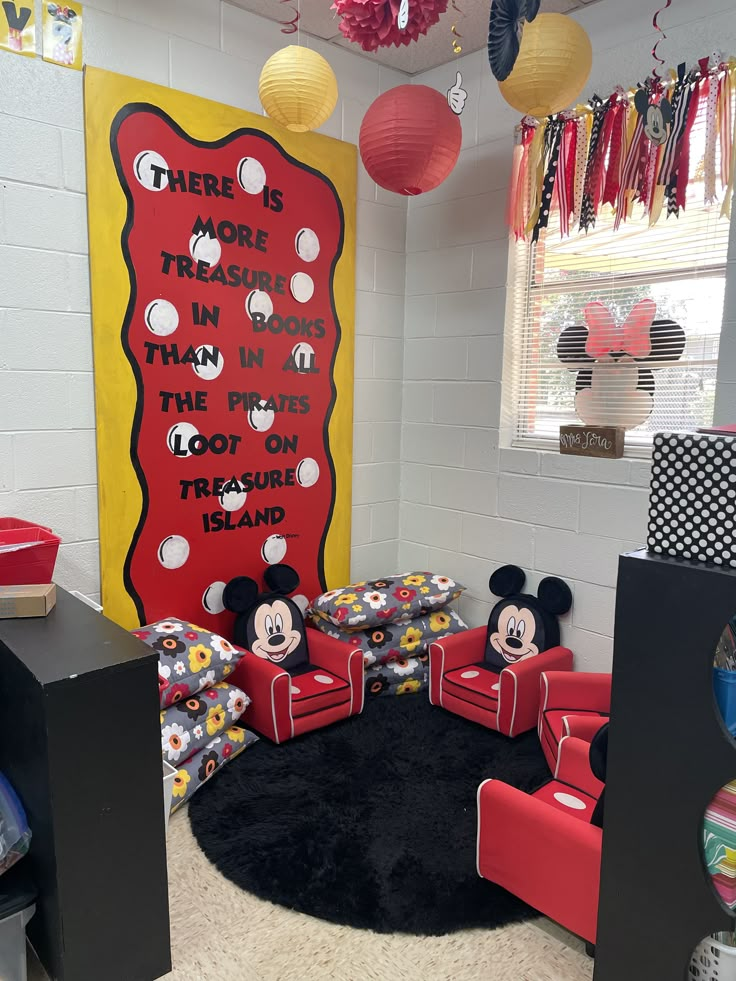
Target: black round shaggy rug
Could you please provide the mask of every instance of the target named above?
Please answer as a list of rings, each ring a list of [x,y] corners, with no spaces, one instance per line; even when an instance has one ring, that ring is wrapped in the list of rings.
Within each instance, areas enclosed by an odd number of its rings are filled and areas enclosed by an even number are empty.
[[[222,770],[189,804],[192,832],[208,859],[233,883],[260,897],[328,921],[377,931],[438,935],[469,927],[493,927],[539,915],[501,888],[478,877],[476,869],[476,794],[479,783],[487,777],[498,777],[526,791],[540,785],[549,774],[535,733],[511,740],[430,705],[424,694],[375,699],[367,704],[362,715],[277,746],[261,740]]]

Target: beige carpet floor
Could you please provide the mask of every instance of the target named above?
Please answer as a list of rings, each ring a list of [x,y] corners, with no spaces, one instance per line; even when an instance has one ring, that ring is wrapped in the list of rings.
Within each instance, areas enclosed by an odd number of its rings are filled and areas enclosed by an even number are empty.
[[[405,934],[385,935],[334,925],[266,902],[240,890],[221,876],[200,851],[191,833],[185,808],[172,817],[169,831],[168,852],[173,969],[165,981],[592,981],[592,960],[563,941],[564,933],[541,920],[492,931],[471,930],[440,937],[419,937]]]

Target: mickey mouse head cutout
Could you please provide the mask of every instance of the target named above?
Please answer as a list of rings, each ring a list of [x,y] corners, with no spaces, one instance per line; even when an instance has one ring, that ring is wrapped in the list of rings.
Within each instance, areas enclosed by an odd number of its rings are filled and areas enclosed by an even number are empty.
[[[656,303],[649,298],[636,304],[622,326],[618,326],[610,309],[600,302],[589,303],[584,310],[585,324],[564,329],[558,340],[557,356],[566,368],[577,372],[575,405],[578,416],[586,424],[592,426],[611,426],[630,429],[642,424],[650,415],[654,406],[655,381],[652,370],[680,360],[684,350],[686,338],[683,328],[671,320],[655,321]]]
[[[263,576],[267,589],[261,592],[257,582],[249,577],[236,577],[227,584],[223,593],[223,601],[226,608],[237,615],[234,632],[235,643],[262,658],[267,659],[284,670],[291,672],[309,661],[305,626],[301,609],[289,596],[299,585],[299,574],[290,566],[278,564],[269,567]]]
[[[522,593],[526,577],[522,569],[512,564],[497,569],[490,578],[489,587],[493,594],[503,597],[492,610],[488,625],[485,661],[488,666],[497,671],[559,645],[560,635],[557,617],[567,612],[572,604],[572,594],[570,588],[563,580],[555,577],[548,577],[542,580],[538,589],[538,596]]]
[[[654,145],[663,145],[667,141],[669,133],[669,127],[672,122],[673,116],[672,106],[669,100],[663,96],[658,103],[652,102],[649,91],[644,88],[638,88],[635,97],[635,108],[644,121],[644,133]]]

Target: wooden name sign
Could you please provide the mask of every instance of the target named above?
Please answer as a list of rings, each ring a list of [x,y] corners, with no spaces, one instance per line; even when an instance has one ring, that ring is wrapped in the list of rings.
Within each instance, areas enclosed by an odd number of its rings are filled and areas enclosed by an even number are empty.
[[[591,457],[617,459],[623,457],[625,429],[616,427],[604,427],[578,426],[560,426],[560,453],[566,455],[575,455]]]

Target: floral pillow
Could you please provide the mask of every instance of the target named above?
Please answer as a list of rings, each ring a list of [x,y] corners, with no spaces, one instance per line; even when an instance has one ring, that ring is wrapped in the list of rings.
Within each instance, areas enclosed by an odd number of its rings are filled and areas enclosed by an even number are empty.
[[[239,726],[232,726],[205,745],[202,749],[179,766],[172,785],[171,814],[189,801],[196,791],[221,768],[258,740],[258,735]]]
[[[427,687],[428,681],[428,655],[424,654],[418,657],[396,659],[384,665],[375,665],[365,670],[364,684],[366,697],[375,697],[385,695],[400,695],[416,693]]]
[[[312,614],[311,621],[320,631],[362,650],[366,667],[376,664],[384,664],[396,658],[405,658],[425,653],[430,642],[444,638],[468,629],[466,624],[454,610],[446,608],[400,623],[389,623],[360,631],[340,629]]]
[[[197,626],[175,618],[171,618],[131,631],[135,635],[159,653],[159,683],[160,707],[165,708],[214,685],[225,678],[231,673],[244,652],[223,638]]]
[[[221,731],[231,727],[242,715],[251,701],[242,690],[223,681],[198,694],[190,695],[160,713],[163,759],[173,765],[180,765],[201,749]]]
[[[323,594],[314,601],[311,610],[312,614],[344,629],[362,629],[411,620],[424,613],[442,608],[461,594],[465,587],[449,578],[427,572],[414,572],[371,581],[362,582]]]

